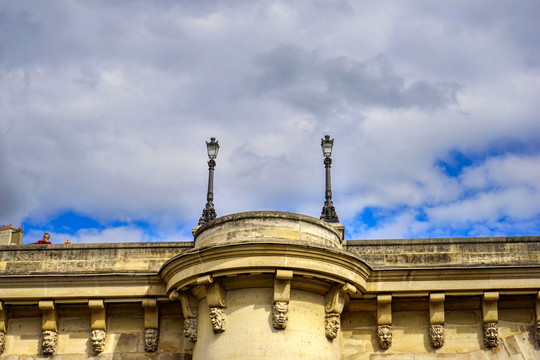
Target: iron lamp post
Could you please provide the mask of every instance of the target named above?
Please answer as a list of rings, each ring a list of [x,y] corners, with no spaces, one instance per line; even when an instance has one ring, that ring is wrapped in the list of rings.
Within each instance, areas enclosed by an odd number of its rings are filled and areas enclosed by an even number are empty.
[[[208,163],[209,169],[208,187],[207,196],[207,201],[204,209],[203,209],[201,218],[199,220],[198,225],[202,225],[218,217],[214,208],[213,199],[214,194],[213,191],[213,185],[214,171],[216,164],[215,160],[217,157],[219,149],[219,144],[215,137],[211,137],[210,142],[206,142],[207,147],[207,151],[209,159]]]
[[[326,171],[326,183],[325,200],[320,219],[330,223],[339,223],[339,219],[334,205],[332,201],[331,178],[331,165],[332,161],[331,157],[334,139],[330,139],[330,135],[325,135],[324,139],[321,139],[321,145],[323,153],[324,159],[324,163]]]

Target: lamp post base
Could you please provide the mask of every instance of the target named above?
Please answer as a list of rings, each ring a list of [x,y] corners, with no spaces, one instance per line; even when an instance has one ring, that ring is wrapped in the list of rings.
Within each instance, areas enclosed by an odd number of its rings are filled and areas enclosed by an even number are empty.
[[[326,200],[324,206],[323,206],[320,219],[331,223],[339,223],[339,219],[332,201],[330,200]]]
[[[199,220],[198,225],[202,225],[216,218],[217,216],[216,212],[214,208],[214,204],[210,202],[208,202],[203,210],[201,218]]]

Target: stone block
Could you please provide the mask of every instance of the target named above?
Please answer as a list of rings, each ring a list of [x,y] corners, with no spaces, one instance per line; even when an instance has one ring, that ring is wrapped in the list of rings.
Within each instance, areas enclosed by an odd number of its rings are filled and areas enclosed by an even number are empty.
[[[72,332],[70,333],[59,333],[58,337],[57,354],[77,354],[82,352],[87,353],[91,348],[90,332]]]
[[[414,360],[414,354],[371,354],[370,358],[368,359],[373,360]]]
[[[192,355],[188,353],[173,353],[169,354],[163,353],[164,354],[159,354],[157,358],[159,360],[192,360]]]
[[[458,326],[469,326],[481,323],[481,312],[478,310],[450,310],[445,312],[445,324],[453,325]]]
[[[415,360],[460,360],[459,358],[459,354],[454,354],[435,353],[431,354],[415,354],[414,357]]]
[[[178,316],[172,316],[168,315],[170,316],[161,316],[160,321],[160,331],[162,332],[166,332],[170,331],[175,332],[182,332],[184,327],[184,317],[180,315]]]
[[[115,333],[139,333],[144,331],[144,320],[142,316],[138,317],[129,317],[109,316],[107,322],[108,328],[108,332]]]
[[[90,325],[90,321],[89,317],[59,317],[58,324],[58,332],[61,333],[84,332],[90,333],[91,331]]]
[[[501,327],[514,325],[515,323],[528,325],[533,324],[535,319],[535,315],[533,309],[519,308],[521,309],[499,309],[499,324]]]
[[[176,353],[186,349],[191,349],[193,344],[184,337],[183,331],[181,332],[160,332],[159,347],[159,351],[170,353]]]
[[[420,327],[428,329],[429,325],[428,313],[420,311],[402,311],[398,312],[393,312],[392,317],[392,324],[393,328],[396,327],[417,328]]]
[[[144,353],[144,337],[143,333],[122,333],[120,334],[111,334],[111,336],[108,336],[108,341],[110,338],[110,344],[107,344],[106,348],[112,347],[111,352],[118,353],[126,353],[135,352]]]

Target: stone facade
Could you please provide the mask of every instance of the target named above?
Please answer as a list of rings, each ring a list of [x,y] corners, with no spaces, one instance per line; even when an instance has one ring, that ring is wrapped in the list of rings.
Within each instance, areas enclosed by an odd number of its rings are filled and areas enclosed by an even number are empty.
[[[540,359],[540,237],[343,241],[343,227],[302,215],[267,211],[235,214],[218,218],[193,230],[196,241],[189,243],[95,244],[0,246],[0,345],[0,359],[29,360],[49,356],[53,359],[138,359],[316,359],[368,360],[375,359]]]

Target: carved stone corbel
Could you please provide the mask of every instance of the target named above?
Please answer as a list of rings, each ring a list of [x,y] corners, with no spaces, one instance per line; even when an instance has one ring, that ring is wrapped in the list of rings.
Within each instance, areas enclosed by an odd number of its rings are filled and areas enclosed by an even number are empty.
[[[326,295],[325,320],[325,334],[328,339],[335,339],[339,333],[340,325],[340,316],[343,310],[345,303],[350,300],[349,294],[353,294],[357,292],[357,290],[353,285],[346,283],[347,284],[334,286]]]
[[[7,312],[2,301],[0,301],[0,356],[4,352],[6,344],[7,322]]]
[[[39,301],[38,305],[40,310],[42,311],[42,350],[43,354],[50,355],[54,354],[56,352],[58,335],[57,334],[57,315],[54,303],[54,301]]]
[[[144,311],[144,322],[145,334],[144,338],[145,342],[145,351],[150,352],[154,352],[158,350],[159,336],[159,309],[157,299],[152,298],[150,299],[143,299],[142,304]]]
[[[277,330],[283,330],[286,328],[288,319],[288,310],[290,298],[290,294],[291,280],[293,276],[293,271],[287,270],[276,270],[276,273],[274,281],[274,292],[272,312],[272,319],[273,327]]]
[[[197,342],[198,332],[198,318],[199,312],[198,307],[198,303],[197,299],[190,294],[186,292],[177,292],[179,298],[181,302],[184,319],[184,335],[189,341],[193,342]]]
[[[538,345],[540,345],[540,291],[537,292],[536,307],[536,322],[535,326],[536,330],[536,337]]]
[[[483,315],[483,322],[484,342],[487,347],[497,347],[499,343],[498,328],[498,306],[499,292],[484,292],[482,309]]]
[[[226,307],[226,292],[220,280],[219,279],[215,279],[210,275],[206,275],[198,278],[196,284],[205,286],[208,305],[210,312],[210,319],[214,333],[219,333],[225,331],[226,327],[226,319],[224,311]]]
[[[391,347],[392,341],[392,296],[388,294],[389,295],[377,295],[377,325],[378,323],[377,332],[378,344],[381,349],[386,350]]]
[[[93,351],[97,353],[101,353],[105,350],[106,342],[106,312],[104,302],[102,299],[92,299],[94,300],[89,300],[88,305],[90,309],[91,313],[91,336]]]
[[[429,319],[430,323],[429,333],[430,337],[430,343],[433,348],[441,348],[444,344],[444,334],[445,312],[444,308],[445,294],[443,293],[431,293],[430,296],[429,309],[430,315]]]

